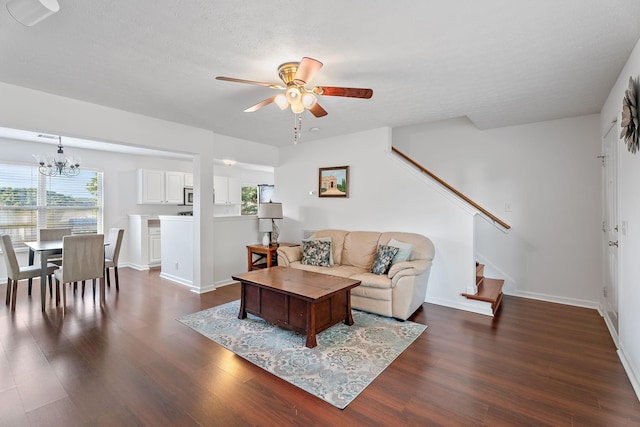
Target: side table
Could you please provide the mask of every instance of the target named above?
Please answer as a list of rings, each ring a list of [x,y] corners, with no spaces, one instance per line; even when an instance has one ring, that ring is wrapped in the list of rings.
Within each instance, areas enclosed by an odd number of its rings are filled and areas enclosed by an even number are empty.
[[[280,243],[277,245],[270,245],[266,246],[261,244],[247,245],[248,265],[248,271],[257,270],[263,268],[269,268],[277,265],[277,260],[275,257],[277,249],[283,246],[298,246],[298,244],[288,243]],[[257,259],[254,260],[254,255],[257,255]]]

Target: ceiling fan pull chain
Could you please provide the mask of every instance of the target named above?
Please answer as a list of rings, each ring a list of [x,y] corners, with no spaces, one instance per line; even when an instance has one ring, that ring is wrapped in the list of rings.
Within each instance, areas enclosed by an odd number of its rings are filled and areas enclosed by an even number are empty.
[[[294,136],[293,143],[296,144],[300,141],[302,120],[301,118],[302,114],[294,114]]]

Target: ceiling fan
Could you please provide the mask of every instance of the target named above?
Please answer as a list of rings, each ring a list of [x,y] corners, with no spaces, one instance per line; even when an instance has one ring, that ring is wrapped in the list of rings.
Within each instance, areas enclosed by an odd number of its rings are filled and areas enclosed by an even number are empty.
[[[217,80],[249,84],[267,87],[285,91],[266,99],[244,110],[246,112],[253,112],[267,105],[274,103],[283,110],[289,107],[296,114],[300,114],[306,109],[316,117],[322,117],[327,115],[327,111],[317,102],[316,96],[334,96],[369,99],[373,94],[373,89],[324,86],[316,86],[308,90],[306,86],[323,65],[320,61],[304,56],[300,62],[289,62],[281,64],[278,68],[278,74],[284,85],[247,80],[221,76],[216,76]]]

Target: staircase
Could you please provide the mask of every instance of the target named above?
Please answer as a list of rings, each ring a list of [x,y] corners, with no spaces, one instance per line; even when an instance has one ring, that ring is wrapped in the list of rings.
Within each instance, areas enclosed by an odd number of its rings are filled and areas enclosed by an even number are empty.
[[[484,264],[480,264],[476,261],[476,282],[477,292],[474,294],[462,293],[465,298],[486,302],[491,304],[492,313],[495,314],[499,306],[503,296],[502,289],[505,280],[498,279],[486,278],[484,276]]]

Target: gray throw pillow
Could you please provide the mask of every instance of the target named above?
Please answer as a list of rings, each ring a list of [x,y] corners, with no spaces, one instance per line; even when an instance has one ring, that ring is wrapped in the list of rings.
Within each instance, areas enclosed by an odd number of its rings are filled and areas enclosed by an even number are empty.
[[[379,245],[378,248],[375,259],[370,271],[373,273],[378,275],[387,274],[390,268],[393,257],[395,256],[399,249],[396,247],[391,246]]]
[[[407,261],[410,257],[413,248],[413,244],[401,242],[394,239],[391,239],[386,245],[399,248],[399,250],[392,260],[392,265],[398,262]]]
[[[334,261],[333,256],[331,242],[332,244],[332,240],[331,237],[316,237],[308,239],[303,239],[302,241],[304,245],[304,242],[315,240],[320,241],[330,242],[329,260],[329,264],[330,266],[334,265]]]
[[[330,242],[315,240],[311,240],[303,242],[303,249],[301,261],[301,264],[326,267],[330,266],[329,260],[331,248],[331,244]]]

